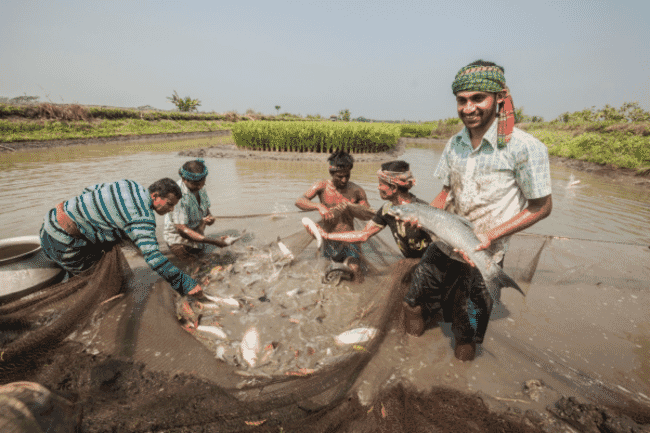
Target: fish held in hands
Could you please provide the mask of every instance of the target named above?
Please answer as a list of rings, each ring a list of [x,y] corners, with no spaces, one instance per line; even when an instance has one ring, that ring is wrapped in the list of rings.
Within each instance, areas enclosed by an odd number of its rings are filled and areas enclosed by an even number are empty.
[[[416,218],[423,229],[433,234],[446,244],[455,249],[462,250],[475,265],[483,277],[490,294],[496,302],[500,299],[499,292],[504,287],[512,287],[525,296],[524,293],[514,280],[505,273],[492,259],[491,255],[485,250],[475,251],[481,243],[474,232],[472,223],[464,218],[446,211],[425,204],[410,203],[391,207],[388,213],[401,220],[412,219]]]
[[[305,216],[302,220],[303,225],[310,230],[313,235],[316,239],[317,243],[317,248],[320,249],[322,245],[323,241],[323,239],[315,223],[310,218],[306,217]]]

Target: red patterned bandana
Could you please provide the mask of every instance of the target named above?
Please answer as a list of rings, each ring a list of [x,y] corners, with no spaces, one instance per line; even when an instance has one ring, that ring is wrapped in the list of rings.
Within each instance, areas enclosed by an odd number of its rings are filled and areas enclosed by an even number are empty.
[[[410,188],[415,185],[416,181],[411,172],[411,171],[404,172],[400,172],[384,171],[380,169],[377,173],[379,179],[389,184],[398,186],[403,187]]]

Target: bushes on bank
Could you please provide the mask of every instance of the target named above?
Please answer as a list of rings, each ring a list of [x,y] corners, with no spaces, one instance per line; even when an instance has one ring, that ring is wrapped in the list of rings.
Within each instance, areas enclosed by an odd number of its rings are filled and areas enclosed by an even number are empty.
[[[232,135],[237,147],[259,150],[310,152],[324,152],[328,153],[340,150],[359,153],[370,153],[387,151],[395,147],[400,136],[401,130],[400,125],[338,122],[293,122],[289,123],[260,121],[256,122],[237,123],[232,126]]]
[[[428,137],[430,136],[435,125],[435,123],[425,123],[421,124],[401,124],[401,136],[404,137],[413,138]]]
[[[527,131],[548,146],[550,155],[587,161],[602,164],[609,164],[625,168],[638,169],[650,166],[650,137],[624,133],[614,132],[605,134],[601,133],[586,132],[576,135],[568,131],[544,129],[538,129]]]

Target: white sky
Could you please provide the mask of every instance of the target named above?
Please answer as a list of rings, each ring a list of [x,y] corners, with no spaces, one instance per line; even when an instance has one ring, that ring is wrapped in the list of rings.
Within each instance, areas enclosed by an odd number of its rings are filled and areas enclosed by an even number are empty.
[[[347,107],[352,115],[383,120],[433,120],[456,116],[451,84],[459,68],[480,58],[502,64],[516,107],[524,107],[524,113],[551,119],[564,112],[636,101],[650,111],[650,1],[608,0],[472,1],[468,0],[320,1],[139,1],[54,1],[2,0],[0,7],[0,96],[39,95],[43,101],[134,107],[148,105],[164,109],[175,108],[166,98],[174,92],[202,100],[201,111],[253,110],[273,115],[277,104],[283,113],[331,115]]]

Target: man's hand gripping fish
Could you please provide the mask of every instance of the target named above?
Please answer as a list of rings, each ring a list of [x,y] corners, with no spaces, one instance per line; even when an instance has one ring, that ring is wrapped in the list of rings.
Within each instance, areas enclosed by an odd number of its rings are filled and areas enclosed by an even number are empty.
[[[489,253],[485,250],[475,251],[480,242],[473,230],[473,224],[464,218],[446,211],[427,205],[413,203],[391,207],[388,212],[401,220],[417,218],[422,228],[433,234],[449,246],[464,251],[470,260],[474,263],[481,273],[488,289],[493,299],[498,302],[500,289],[504,287],[511,287],[516,289],[525,296],[524,293],[514,280],[507,275],[492,259]]]

